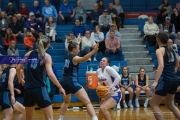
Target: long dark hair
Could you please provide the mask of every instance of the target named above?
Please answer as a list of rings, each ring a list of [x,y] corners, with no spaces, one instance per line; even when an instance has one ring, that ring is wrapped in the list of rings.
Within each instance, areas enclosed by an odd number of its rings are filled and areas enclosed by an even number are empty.
[[[69,40],[68,50],[69,52],[73,51],[74,48],[77,48],[78,43],[70,41]]]
[[[5,37],[7,41],[8,38],[10,38],[10,42],[12,40],[14,40],[14,36],[12,31],[11,28],[7,28],[6,31]],[[8,29],[10,33],[8,34],[7,35],[7,31]]]
[[[103,0],[99,0],[97,3],[98,3],[99,8],[104,9],[105,9]],[[101,7],[100,2],[101,1],[102,1],[103,5]]]
[[[167,5],[166,5],[165,4],[164,0],[162,0],[162,4],[163,4],[166,6],[169,6],[169,4],[167,0]]]
[[[50,17],[48,17],[47,20],[47,25],[51,26],[50,25],[49,20]],[[52,24],[54,23],[54,19],[51,17],[52,19],[53,19]]]
[[[159,35],[157,36],[159,40],[160,40],[162,44],[166,44],[167,47],[165,48],[167,52],[168,56],[168,59],[171,60],[172,58],[171,52],[171,48],[169,44],[168,43],[169,37],[167,33],[163,32],[157,34]]]

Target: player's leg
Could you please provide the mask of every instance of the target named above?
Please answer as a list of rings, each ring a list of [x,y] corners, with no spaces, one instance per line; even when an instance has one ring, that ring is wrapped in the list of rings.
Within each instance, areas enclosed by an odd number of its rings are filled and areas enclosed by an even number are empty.
[[[34,106],[32,107],[25,107],[26,115],[26,120],[33,120],[34,110]]]
[[[16,120],[21,120],[25,114],[25,107],[23,105],[16,101],[16,102],[13,106],[15,111],[18,111],[19,113],[15,119]]]
[[[4,117],[3,120],[11,120],[13,115],[13,110],[11,106],[10,108],[4,109],[3,112]]]

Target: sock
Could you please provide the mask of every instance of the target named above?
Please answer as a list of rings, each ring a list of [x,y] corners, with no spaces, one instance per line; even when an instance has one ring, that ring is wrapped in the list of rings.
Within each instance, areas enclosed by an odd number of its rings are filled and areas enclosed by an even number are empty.
[[[138,101],[138,98],[136,98],[136,101]]]
[[[97,116],[92,116],[92,120],[98,120]]]
[[[146,101],[149,101],[149,98],[146,98]]]
[[[129,102],[132,102],[132,100],[129,100]]]
[[[62,115],[60,115],[59,120],[63,120],[64,116]]]
[[[123,100],[123,104],[125,101],[126,100]]]

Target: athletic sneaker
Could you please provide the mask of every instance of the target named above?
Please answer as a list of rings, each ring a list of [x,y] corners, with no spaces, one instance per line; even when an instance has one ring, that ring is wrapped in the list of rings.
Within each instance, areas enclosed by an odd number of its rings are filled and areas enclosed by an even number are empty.
[[[148,101],[150,100],[145,100],[144,107],[146,108],[148,105]]]
[[[124,108],[127,108],[126,102],[124,100],[123,103]]]
[[[120,109],[121,107],[119,102],[117,105],[117,109]]]
[[[94,56],[94,62],[98,61],[97,60]]]
[[[135,100],[135,105],[138,109],[140,107],[139,102],[138,100]]]
[[[91,58],[89,58],[87,62],[91,62]]]
[[[131,108],[133,108],[132,101],[129,101],[128,106]]]

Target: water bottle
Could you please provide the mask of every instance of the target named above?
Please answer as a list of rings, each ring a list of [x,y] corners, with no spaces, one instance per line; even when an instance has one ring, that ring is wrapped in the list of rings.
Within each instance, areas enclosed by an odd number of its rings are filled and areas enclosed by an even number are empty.
[[[93,67],[92,68],[91,66],[90,71],[93,71]]]

